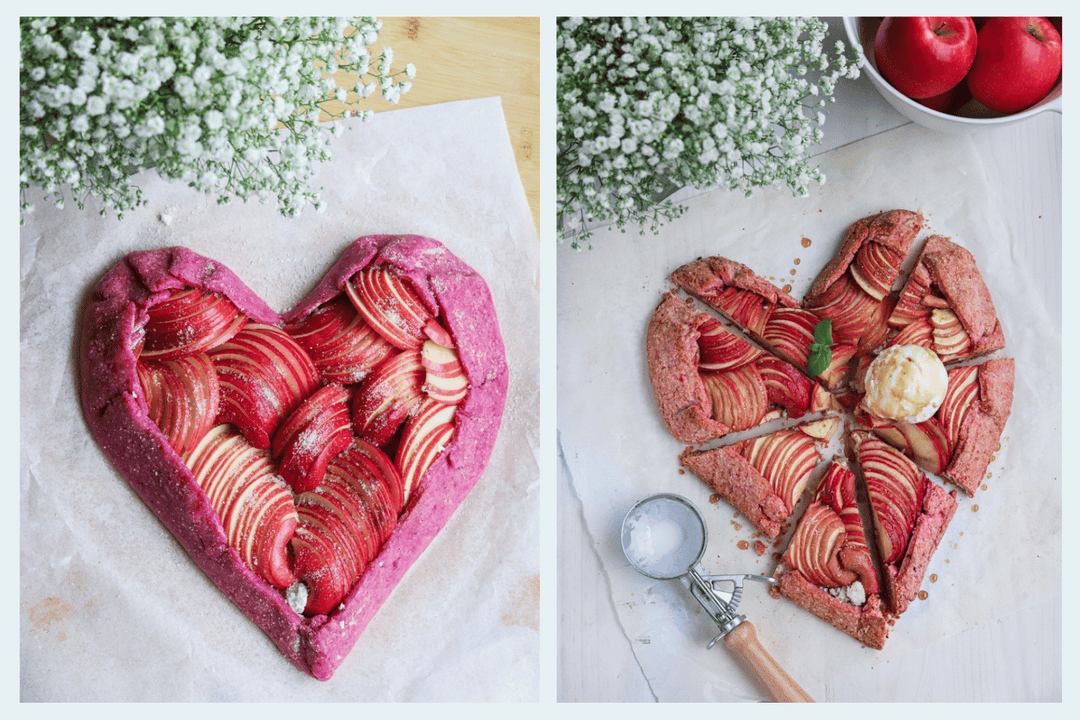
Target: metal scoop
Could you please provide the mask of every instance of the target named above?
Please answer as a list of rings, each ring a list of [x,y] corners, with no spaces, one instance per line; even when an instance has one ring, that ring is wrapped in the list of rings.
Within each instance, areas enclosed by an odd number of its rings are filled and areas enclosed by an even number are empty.
[[[754,625],[735,612],[741,599],[744,580],[754,580],[772,584],[776,579],[753,574],[707,575],[700,564],[707,542],[707,532],[703,517],[692,502],[676,494],[662,493],[645,498],[633,506],[624,519],[621,532],[622,546],[628,560],[637,571],[653,579],[666,580],[679,579],[716,623],[721,632],[707,645],[711,649],[720,639],[736,655],[755,676],[772,699],[778,702],[813,702],[812,698],[784,671],[759,642]]]

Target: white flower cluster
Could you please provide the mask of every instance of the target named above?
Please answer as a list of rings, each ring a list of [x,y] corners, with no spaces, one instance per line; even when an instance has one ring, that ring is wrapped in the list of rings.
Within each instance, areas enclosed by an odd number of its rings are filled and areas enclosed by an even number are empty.
[[[282,215],[295,216],[308,202],[323,210],[318,193],[308,187],[316,165],[329,159],[330,132],[341,134],[342,124],[320,124],[320,112],[334,120],[349,114],[368,120],[374,113],[369,109],[343,113],[329,112],[323,104],[332,99],[344,102],[350,94],[330,76],[340,70],[357,75],[356,98],[367,98],[378,88],[383,98],[394,104],[411,86],[415,66],[392,74],[393,51],[388,47],[374,60],[367,49],[377,38],[382,22],[374,18],[316,18],[190,17],[160,18],[21,18],[20,113],[20,187],[40,186],[63,208],[67,187],[82,209],[88,196],[95,196],[119,215],[145,202],[141,190],[130,182],[131,173],[153,166],[164,179],[182,181],[227,203],[234,197],[276,202]],[[23,200],[22,214],[34,209]]]
[[[830,53],[824,46],[827,26],[815,18],[625,17],[619,18],[559,18],[557,38],[557,86],[558,200],[561,222],[560,239],[577,244],[591,236],[586,223],[609,220],[625,230],[626,223],[650,225],[654,233],[662,222],[678,216],[683,208],[653,200],[666,186],[720,186],[750,194],[754,186],[785,185],[804,196],[811,181],[825,182],[822,174],[807,162],[808,149],[822,138],[823,111],[840,77],[857,78],[858,66],[845,56],[842,42]]]

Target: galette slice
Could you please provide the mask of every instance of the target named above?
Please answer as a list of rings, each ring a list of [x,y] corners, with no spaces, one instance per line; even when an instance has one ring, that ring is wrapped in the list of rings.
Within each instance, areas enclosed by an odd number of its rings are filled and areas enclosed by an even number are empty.
[[[803,307],[820,317],[831,319],[834,342],[853,345],[862,353],[873,351],[885,340],[889,329],[886,322],[895,301],[892,289],[899,276],[901,267],[922,227],[922,215],[910,211],[897,209],[884,212],[858,220],[849,227],[836,254],[817,276],[803,301]]]
[[[856,418],[861,424],[912,459],[926,471],[940,476],[972,496],[985,476],[992,456],[1000,444],[1000,439],[1011,410],[1014,385],[1015,364],[1012,358],[989,359],[980,365],[955,366],[948,370],[948,386],[940,408],[928,420],[917,423],[905,423],[877,418],[861,409]]]
[[[806,373],[810,348],[820,316],[800,307],[797,301],[743,264],[719,256],[697,259],[678,268],[671,275],[675,284],[736,324],[742,331],[767,350]],[[832,348],[832,361],[829,367],[817,377],[828,388],[837,387],[848,373],[847,361],[856,353],[856,346],[839,340]]]
[[[805,489],[821,457],[820,444],[829,442],[839,425],[839,418],[826,418],[805,423],[717,448],[702,450],[686,449],[680,456],[680,462],[727,502],[737,509],[748,521],[769,538],[777,537]]]
[[[726,329],[716,318],[694,309],[692,303],[669,294],[661,303],[651,319],[647,334],[647,355],[650,377],[661,416],[672,435],[686,444],[699,444],[724,435],[749,429],[786,415],[793,418],[821,410],[822,396],[812,392],[813,383],[794,366],[768,354]]]
[[[854,431],[850,437],[868,493],[879,555],[883,571],[883,586],[887,612],[895,616],[901,615],[918,593],[929,562],[957,508],[956,491],[948,492],[928,478],[915,463],[879,438],[866,431]]]
[[[867,542],[856,498],[855,475],[842,460],[833,460],[821,481],[810,504],[800,519],[778,568],[777,583],[769,590],[774,597],[783,596],[870,647],[882,650],[889,633],[888,619],[883,612],[878,579]]]
[[[946,364],[982,356],[1004,347],[1004,338],[989,291],[970,252],[945,237],[934,235],[927,239],[888,319],[888,324],[896,333],[889,344],[916,344],[933,349]]]

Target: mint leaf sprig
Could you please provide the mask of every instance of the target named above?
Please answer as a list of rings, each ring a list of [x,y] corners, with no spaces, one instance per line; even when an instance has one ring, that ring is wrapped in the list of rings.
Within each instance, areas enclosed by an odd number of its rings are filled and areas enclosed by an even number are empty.
[[[832,359],[831,345],[833,344],[831,319],[823,319],[816,324],[814,331],[814,342],[810,343],[810,350],[807,363],[807,369],[810,376],[816,376],[822,373],[830,366]]]

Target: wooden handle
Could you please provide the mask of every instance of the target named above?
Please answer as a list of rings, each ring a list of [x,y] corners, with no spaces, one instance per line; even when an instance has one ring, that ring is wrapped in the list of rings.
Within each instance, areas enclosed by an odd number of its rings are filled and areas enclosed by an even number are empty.
[[[750,621],[743,621],[723,637],[724,644],[743,660],[744,664],[754,673],[770,697],[777,702],[814,702],[812,698],[799,686],[763,647],[759,641],[754,627]]]

